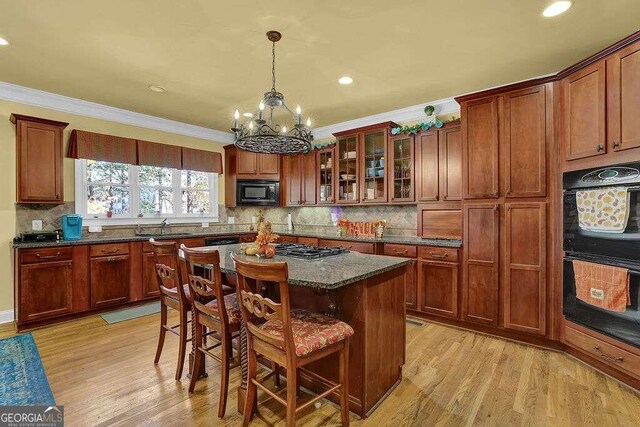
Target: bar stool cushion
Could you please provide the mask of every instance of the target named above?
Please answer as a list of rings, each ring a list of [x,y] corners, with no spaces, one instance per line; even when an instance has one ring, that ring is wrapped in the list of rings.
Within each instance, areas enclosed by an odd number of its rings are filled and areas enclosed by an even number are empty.
[[[304,357],[316,351],[336,343],[354,334],[354,330],[346,323],[328,316],[299,309],[293,309],[291,312],[291,323],[296,355],[300,357]],[[283,340],[284,338],[283,324],[281,320],[269,320],[260,327],[267,333]]]
[[[225,310],[226,308],[229,323],[231,324],[240,323],[242,320],[242,314],[241,309],[238,303],[237,294],[229,294],[224,296]],[[218,306],[218,300],[216,299],[206,304],[206,306],[217,310]]]

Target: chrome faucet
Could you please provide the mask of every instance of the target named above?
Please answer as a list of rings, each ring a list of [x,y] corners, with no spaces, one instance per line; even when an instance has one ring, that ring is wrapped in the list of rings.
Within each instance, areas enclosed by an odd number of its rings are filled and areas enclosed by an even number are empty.
[[[168,222],[168,218],[164,218],[160,225],[160,234],[163,235],[165,234],[166,228],[167,225],[171,225]]]

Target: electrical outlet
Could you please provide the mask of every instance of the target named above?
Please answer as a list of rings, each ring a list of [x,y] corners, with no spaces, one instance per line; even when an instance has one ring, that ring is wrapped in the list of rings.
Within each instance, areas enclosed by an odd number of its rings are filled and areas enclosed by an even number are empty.
[[[202,228],[208,228],[209,226],[209,222],[202,222]]]
[[[102,232],[102,226],[98,225],[88,226],[88,231],[92,233],[98,232]]]
[[[235,224],[235,217],[231,217],[233,216],[227,218],[228,220],[228,224]]]
[[[32,230],[37,231],[38,231],[42,230],[43,226],[43,224],[42,220],[33,220],[32,223]]]

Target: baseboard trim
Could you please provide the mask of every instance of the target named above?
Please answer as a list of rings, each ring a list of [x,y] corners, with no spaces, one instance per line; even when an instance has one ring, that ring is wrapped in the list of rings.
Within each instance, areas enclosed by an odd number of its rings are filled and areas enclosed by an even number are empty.
[[[0,311],[0,324],[10,323],[14,321],[14,310],[8,310],[4,311]]]

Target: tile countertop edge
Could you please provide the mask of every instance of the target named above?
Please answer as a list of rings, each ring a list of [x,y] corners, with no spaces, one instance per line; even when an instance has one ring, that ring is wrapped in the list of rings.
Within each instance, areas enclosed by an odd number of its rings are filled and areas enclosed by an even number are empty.
[[[462,241],[455,239],[436,239],[422,238],[415,236],[386,236],[380,239],[372,238],[344,237],[328,234],[305,232],[297,232],[277,232],[283,236],[293,236],[308,237],[329,240],[337,240],[370,243],[380,243],[399,244],[421,246],[433,246],[459,248],[462,246]],[[114,243],[142,241],[148,241],[150,237],[128,236],[120,237],[108,237],[84,238],[79,240],[69,241],[31,242],[11,242],[14,249],[28,248],[39,248],[65,246]],[[158,240],[182,239],[206,237],[255,234],[255,232],[247,231],[218,231],[220,232],[197,233],[186,233],[183,235],[174,235],[165,237],[161,236],[153,236]]]

